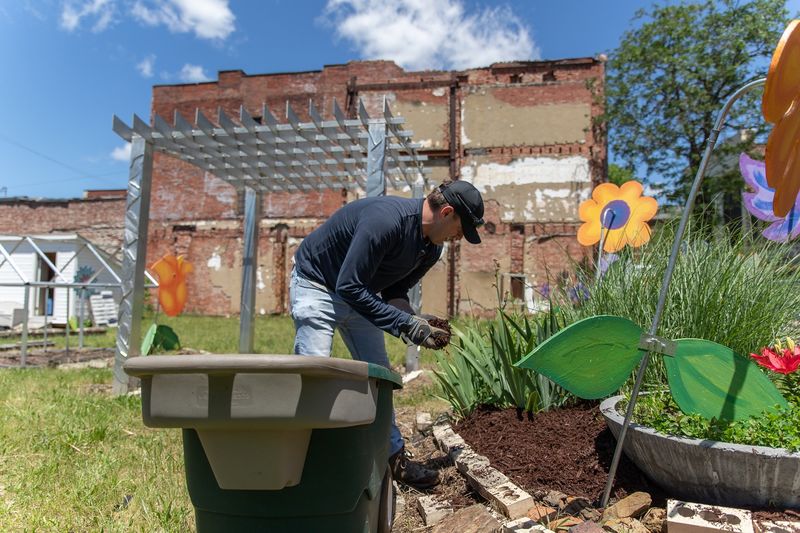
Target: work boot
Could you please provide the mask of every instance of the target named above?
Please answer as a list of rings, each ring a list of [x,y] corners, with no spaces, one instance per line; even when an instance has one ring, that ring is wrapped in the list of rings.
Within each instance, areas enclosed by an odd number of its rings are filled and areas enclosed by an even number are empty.
[[[418,490],[427,490],[439,484],[440,480],[438,471],[430,469],[419,463],[410,460],[411,454],[405,451],[405,447],[401,449],[389,458],[389,465],[391,469],[394,480],[409,486]]]

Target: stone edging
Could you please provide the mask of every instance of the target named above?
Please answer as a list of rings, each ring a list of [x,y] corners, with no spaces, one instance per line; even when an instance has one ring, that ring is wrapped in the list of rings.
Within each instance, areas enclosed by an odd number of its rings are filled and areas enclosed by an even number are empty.
[[[455,433],[449,424],[441,424],[433,427],[434,440],[441,451],[447,454],[453,462],[458,470],[479,493],[507,518],[513,520],[526,517],[528,512],[535,504],[533,497],[516,485],[506,476],[491,466],[489,460],[473,451],[459,435]]]

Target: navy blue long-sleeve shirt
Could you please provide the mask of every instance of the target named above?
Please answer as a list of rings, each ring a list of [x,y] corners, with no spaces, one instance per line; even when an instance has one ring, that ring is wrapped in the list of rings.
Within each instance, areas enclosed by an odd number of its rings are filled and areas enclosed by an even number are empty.
[[[295,255],[295,269],[301,277],[324,286],[339,296],[358,312],[377,327],[395,336],[405,332],[410,322],[410,315],[386,303],[390,299],[400,297],[408,300],[408,292],[436,262],[440,257],[443,247],[432,243],[422,235],[422,208],[424,200],[382,196],[361,199],[347,204],[336,212],[321,226],[304,239]]]

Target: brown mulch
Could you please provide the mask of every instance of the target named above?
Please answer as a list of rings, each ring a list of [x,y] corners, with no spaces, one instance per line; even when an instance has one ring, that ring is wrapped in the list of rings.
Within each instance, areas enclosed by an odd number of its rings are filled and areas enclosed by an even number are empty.
[[[433,318],[428,321],[431,326],[438,328],[445,331],[447,335],[441,335],[434,338],[434,343],[437,349],[443,349],[449,344],[451,336],[451,327],[449,321],[445,319],[437,318]]]
[[[492,464],[516,483],[529,492],[557,490],[571,496],[581,496],[598,503],[604,491],[616,441],[608,429],[596,403],[585,402],[576,406],[530,415],[511,409],[498,410],[486,407],[478,409],[469,417],[456,425],[455,430],[476,452],[489,458]],[[655,505],[664,507],[666,500],[663,493],[653,484],[623,454],[618,467],[612,496],[620,498],[639,490],[651,493]]]
[[[576,406],[531,415],[512,409],[479,408],[471,415],[457,424],[453,429],[478,453],[487,457],[495,467],[524,489],[533,494],[556,490],[571,496],[583,496],[598,506],[604,490],[616,442],[599,411],[597,402],[584,402]],[[611,498],[621,498],[635,491],[649,492],[653,499],[653,506],[664,507],[669,496],[653,483],[623,454],[619,463]],[[800,513],[790,510],[751,508],[756,519],[799,521]]]

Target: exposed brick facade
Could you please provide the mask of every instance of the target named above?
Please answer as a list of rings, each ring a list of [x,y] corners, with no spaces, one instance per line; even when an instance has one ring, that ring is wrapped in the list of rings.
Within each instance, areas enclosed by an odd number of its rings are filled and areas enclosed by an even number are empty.
[[[467,178],[482,190],[487,205],[481,246],[451,245],[422,287],[425,309],[448,314],[489,311],[496,302],[493,284],[497,267],[502,277],[513,273],[521,284],[541,284],[589,253],[576,243],[577,205],[605,175],[606,148],[602,130],[595,125],[595,118],[602,114],[604,63],[587,58],[556,61],[509,63],[459,72],[406,72],[390,61],[367,61],[328,66],[313,72],[247,75],[241,71],[220,72],[218,81],[198,84],[159,86],[153,88],[152,112],[171,122],[176,111],[193,123],[196,108],[213,121],[220,107],[230,117],[237,117],[241,105],[254,117],[261,117],[263,103],[282,121],[287,100],[302,120],[306,120],[309,99],[329,119],[334,100],[352,117],[361,98],[371,115],[379,113],[385,95],[395,114],[407,118],[406,129],[411,129],[429,157],[433,181]],[[241,196],[232,186],[188,164],[162,154],[155,154],[148,243],[149,263],[168,252],[185,254],[196,268],[190,279],[188,311],[209,314],[237,314],[242,256]],[[265,193],[260,230],[256,311],[264,313],[285,313],[291,256],[301,240],[343,204],[357,197],[338,189],[319,193]],[[61,202],[8,201],[0,203],[0,231],[11,233],[42,233],[59,230],[76,231],[108,244],[110,231],[120,241],[125,199],[97,199],[95,193],[87,199]]]

